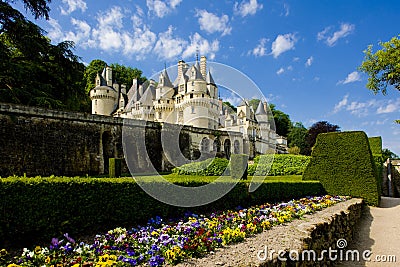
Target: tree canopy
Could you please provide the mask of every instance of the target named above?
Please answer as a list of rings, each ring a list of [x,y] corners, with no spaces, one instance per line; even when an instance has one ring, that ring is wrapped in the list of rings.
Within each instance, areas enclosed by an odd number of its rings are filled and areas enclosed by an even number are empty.
[[[297,147],[299,149],[299,153],[303,155],[306,155],[310,149],[308,143],[306,142],[307,134],[308,136],[308,131],[301,122],[296,122],[291,128],[288,134],[288,144],[289,148]]]
[[[379,42],[381,49],[373,53],[373,45],[369,45],[367,49],[364,51],[365,55],[364,60],[359,68],[359,70],[369,75],[368,81],[366,87],[376,93],[380,92],[385,95],[387,92],[387,86],[394,86],[398,90],[400,90],[400,39],[397,37],[393,37],[390,41],[386,42]]]
[[[326,121],[321,121],[314,123],[308,130],[308,134],[306,140],[308,144],[309,151],[305,154],[310,155],[311,153],[311,149],[314,145],[316,141],[318,134],[322,133],[335,132],[339,132],[341,128],[337,125],[332,124]]]
[[[51,108],[57,108],[73,110],[86,110],[89,103],[82,86],[82,77],[84,69],[84,65],[79,62],[79,58],[73,53],[74,43],[66,41],[55,45],[51,44],[50,40],[43,35],[42,29],[35,24],[26,19],[20,12],[14,9],[6,2],[0,2],[0,58],[0,101]],[[44,12],[40,7],[41,5],[34,5],[35,1],[24,1],[28,7],[38,8]]]

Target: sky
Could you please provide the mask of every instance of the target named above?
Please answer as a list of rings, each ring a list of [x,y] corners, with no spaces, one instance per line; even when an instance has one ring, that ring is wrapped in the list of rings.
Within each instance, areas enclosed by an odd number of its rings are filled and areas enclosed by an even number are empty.
[[[379,44],[399,35],[399,23],[400,1],[356,0],[304,0],[300,1],[224,0],[213,1],[193,0],[116,0],[112,1],[90,0],[53,0],[51,4],[50,20],[35,20],[16,3],[16,7],[47,32],[47,36],[55,43],[67,40],[75,41],[75,52],[86,65],[95,59],[101,59],[109,64],[116,63],[141,69],[147,78],[164,68],[175,65],[178,60],[192,61],[196,60],[196,53],[207,56],[208,60],[227,65],[241,72],[252,80],[269,102],[275,104],[277,108],[288,114],[293,122],[301,122],[307,128],[317,121],[326,121],[340,126],[342,131],[362,130],[369,136],[382,136],[384,148],[388,148],[400,156],[400,125],[393,122],[400,117],[400,92],[390,87],[386,95],[374,94],[365,87],[369,76],[357,70],[364,58],[364,51],[371,43],[375,51],[380,48]],[[235,105],[239,99],[229,98]]]

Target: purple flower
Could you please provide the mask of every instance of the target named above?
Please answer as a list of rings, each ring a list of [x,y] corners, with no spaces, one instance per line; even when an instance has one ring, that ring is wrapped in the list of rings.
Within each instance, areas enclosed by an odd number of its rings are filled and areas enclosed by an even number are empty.
[[[65,233],[64,236],[70,243],[75,244],[75,240],[70,237],[69,237],[68,233]]]
[[[164,262],[165,259],[159,255],[155,255],[157,256],[152,256],[149,261],[149,265],[153,267],[157,266],[161,266]]]
[[[59,245],[59,240],[56,238],[52,238],[51,245],[50,244],[50,249],[57,249]]]

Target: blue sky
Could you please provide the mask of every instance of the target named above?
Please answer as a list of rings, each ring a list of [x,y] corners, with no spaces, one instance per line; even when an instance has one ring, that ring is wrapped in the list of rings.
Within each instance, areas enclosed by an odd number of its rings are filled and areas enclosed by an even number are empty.
[[[387,41],[399,34],[399,23],[400,1],[355,0],[283,1],[237,0],[202,1],[186,0],[143,0],[139,1],[125,0],[104,1],[84,0],[52,1],[50,19],[34,21],[45,30],[54,43],[69,39],[76,43],[76,53],[85,64],[94,59],[102,59],[109,64],[116,63],[141,69],[146,77],[150,77],[166,65],[171,67],[180,59],[187,61],[195,60],[197,49],[210,60],[228,65],[246,74],[260,89],[270,102],[289,115],[293,122],[299,121],[309,128],[315,121],[326,120],[341,127],[341,131],[352,130],[363,130],[370,136],[382,136],[385,147],[400,155],[400,126],[394,123],[394,119],[400,119],[400,93],[390,87],[387,96],[375,95],[364,87],[368,77],[356,70],[364,58],[363,51],[372,43],[377,50],[379,41]]]

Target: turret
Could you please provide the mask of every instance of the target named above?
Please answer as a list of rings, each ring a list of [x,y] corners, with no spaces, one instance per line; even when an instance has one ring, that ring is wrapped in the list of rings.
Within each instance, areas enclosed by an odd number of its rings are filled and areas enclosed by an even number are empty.
[[[206,62],[207,58],[205,56],[201,56],[200,61],[200,71],[204,79],[205,78],[206,78],[207,63]]]

